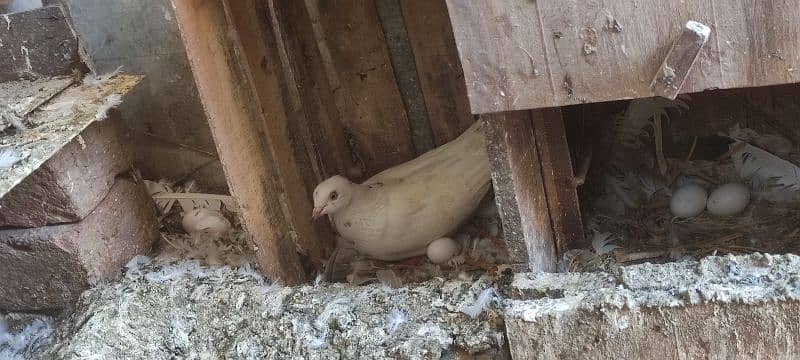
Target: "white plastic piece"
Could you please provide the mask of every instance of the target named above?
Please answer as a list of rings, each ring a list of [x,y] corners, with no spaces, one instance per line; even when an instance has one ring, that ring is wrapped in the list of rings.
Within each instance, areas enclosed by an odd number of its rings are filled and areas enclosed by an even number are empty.
[[[710,35],[711,29],[707,26],[701,23],[694,21],[691,20],[686,23],[686,28],[690,30],[707,39]]]

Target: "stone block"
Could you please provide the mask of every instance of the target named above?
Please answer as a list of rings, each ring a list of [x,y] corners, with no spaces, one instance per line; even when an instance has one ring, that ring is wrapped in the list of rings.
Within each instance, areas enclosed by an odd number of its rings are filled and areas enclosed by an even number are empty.
[[[118,179],[108,194],[84,220],[74,223],[25,229],[12,229],[0,230],[0,311],[41,311],[61,309],[73,303],[83,291],[96,282],[118,276],[125,263],[134,256],[148,251],[158,234],[158,223],[155,207],[142,185],[126,179]]]
[[[118,119],[111,118],[105,121],[94,123],[47,161],[43,165],[14,188],[0,200],[0,227],[38,227],[47,225],[79,221],[92,211],[106,195],[114,183],[115,177],[130,168],[131,156],[122,133],[122,125]]]

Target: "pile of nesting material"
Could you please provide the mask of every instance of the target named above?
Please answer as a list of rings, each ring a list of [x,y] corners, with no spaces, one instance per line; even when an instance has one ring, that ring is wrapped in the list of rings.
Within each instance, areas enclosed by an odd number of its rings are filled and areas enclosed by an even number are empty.
[[[0,285],[0,311],[49,311],[69,307],[89,285],[120,275],[118,270],[133,256],[147,251],[158,234],[158,225],[154,206],[141,183],[120,176],[131,170],[131,159],[119,121],[109,117],[111,108],[120,104],[122,97],[140,81],[140,77],[111,74],[99,77],[42,79],[31,81],[24,80],[0,84],[0,100],[7,101],[7,107],[0,110],[2,119],[14,119],[13,126],[0,130],[0,153],[5,162],[0,165]]]
[[[342,358],[438,358],[496,351],[504,346],[502,321],[495,309],[498,299],[490,289],[497,286],[491,278],[451,282],[435,280],[413,287],[394,289],[380,285],[356,287],[343,284],[321,284],[293,287],[271,284],[247,264],[240,266],[210,266],[199,260],[178,260],[172,255],[153,259],[141,256],[135,258],[128,264],[124,279],[118,282],[100,285],[84,293],[73,315],[58,328],[54,345],[31,356],[39,358],[83,359],[90,358],[302,358],[317,359]]]
[[[648,261],[663,262],[688,258],[697,259],[716,253],[740,254],[757,252],[786,253],[800,248],[800,151],[791,135],[764,121],[756,121],[754,116],[738,114],[713,118],[699,125],[691,115],[689,98],[672,101],[660,98],[632,100],[626,111],[618,116],[606,136],[601,136],[608,144],[608,159],[594,167],[594,183],[584,194],[584,211],[587,234],[594,233],[594,252],[583,249],[570,252],[565,260],[570,271],[586,271],[607,270],[612,266]],[[599,254],[603,261],[596,261]]]

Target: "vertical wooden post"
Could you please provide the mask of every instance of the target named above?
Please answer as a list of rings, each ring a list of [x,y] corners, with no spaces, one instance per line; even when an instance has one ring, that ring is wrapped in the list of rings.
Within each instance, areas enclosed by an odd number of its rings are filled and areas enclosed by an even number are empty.
[[[555,271],[558,257],[571,247],[585,245],[579,206],[568,145],[560,108],[549,108],[527,111],[507,112],[481,116],[487,123],[485,134],[492,171],[496,200],[503,224],[505,238],[512,262],[518,265],[524,265],[532,271]]]
[[[512,263],[531,270],[552,272],[556,271],[557,255],[540,160],[530,111],[514,111],[481,116],[486,121],[485,134],[487,142],[487,149],[492,169],[492,175],[497,203],[504,229],[504,233]]]
[[[557,253],[562,254],[571,247],[581,247],[586,245],[583,230],[580,210],[573,173],[573,168],[560,107],[531,110],[537,149],[538,147],[547,199],[555,237]]]
[[[289,284],[295,284],[307,279],[291,234],[293,229],[287,220],[283,209],[280,182],[270,158],[270,150],[264,143],[261,131],[262,125],[257,114],[259,110],[252,106],[257,98],[248,84],[247,77],[238,72],[236,51],[228,36],[228,24],[222,1],[185,0],[172,2],[192,70],[231,192],[239,203],[241,220],[245,229],[252,238],[259,267],[273,279]]]

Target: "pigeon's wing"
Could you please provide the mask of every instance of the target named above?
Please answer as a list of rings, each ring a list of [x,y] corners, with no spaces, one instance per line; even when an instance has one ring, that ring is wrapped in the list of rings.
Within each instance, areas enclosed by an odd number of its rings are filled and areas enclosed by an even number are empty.
[[[453,157],[460,157],[467,160],[476,162],[487,161],[485,152],[482,132],[480,122],[477,122],[456,139],[427,152],[420,156],[407,162],[385,170],[366,181],[365,184],[369,184],[382,183],[387,184],[410,178],[423,176],[427,173],[438,171],[449,161],[453,161]]]

